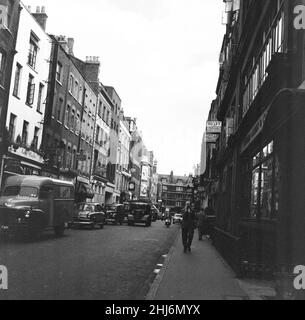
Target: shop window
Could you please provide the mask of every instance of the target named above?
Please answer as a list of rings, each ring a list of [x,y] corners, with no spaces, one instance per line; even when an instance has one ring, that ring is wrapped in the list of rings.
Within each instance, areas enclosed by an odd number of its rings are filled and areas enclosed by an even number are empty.
[[[257,155],[253,157],[252,162],[251,177],[252,175],[251,186],[250,209],[250,217],[260,219],[270,219],[275,218],[279,207],[279,188],[279,167],[278,160],[273,151],[273,142],[264,147]]]

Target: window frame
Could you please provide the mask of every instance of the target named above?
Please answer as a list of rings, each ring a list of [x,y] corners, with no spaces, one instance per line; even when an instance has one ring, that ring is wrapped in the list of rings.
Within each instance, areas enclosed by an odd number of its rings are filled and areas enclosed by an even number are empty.
[[[27,105],[32,107],[32,106],[34,103],[35,89],[35,85],[34,81],[35,79],[33,75],[31,74],[29,74],[28,81],[27,91],[26,98],[26,103]]]
[[[20,98],[20,90],[21,82],[22,72],[23,68],[22,65],[17,62],[16,65],[14,81],[13,96]]]

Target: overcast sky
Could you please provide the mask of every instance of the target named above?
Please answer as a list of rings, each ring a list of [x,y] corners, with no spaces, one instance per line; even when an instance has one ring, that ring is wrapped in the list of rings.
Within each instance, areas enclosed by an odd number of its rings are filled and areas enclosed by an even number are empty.
[[[32,5],[32,11],[36,10],[36,5],[44,5],[48,15],[47,32],[75,38],[74,54],[83,60],[87,56],[100,56],[101,70],[100,78],[103,84],[115,87],[122,100],[122,104],[126,116],[136,117],[138,126],[143,133],[144,142],[149,150],[153,150],[158,161],[158,173],[168,173],[173,169],[175,174],[185,175],[193,171],[193,165],[200,162],[201,142],[210,105],[215,96],[219,68],[218,61],[224,30],[221,20],[224,2],[220,0],[78,0],[23,0],[24,5]]]

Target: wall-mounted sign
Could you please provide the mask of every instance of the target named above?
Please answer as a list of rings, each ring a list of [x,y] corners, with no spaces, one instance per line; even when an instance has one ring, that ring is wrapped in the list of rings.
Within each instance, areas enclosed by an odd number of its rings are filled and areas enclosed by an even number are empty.
[[[269,108],[267,108],[267,109],[261,116],[255,124],[247,135],[242,144],[241,148],[241,152],[244,152],[250,145],[255,139],[262,131],[268,114]]]
[[[222,123],[223,122],[217,121],[207,121],[206,128],[206,133],[221,133]]]
[[[217,134],[210,134],[206,133],[205,138],[205,142],[208,143],[216,143],[218,139],[219,135]]]

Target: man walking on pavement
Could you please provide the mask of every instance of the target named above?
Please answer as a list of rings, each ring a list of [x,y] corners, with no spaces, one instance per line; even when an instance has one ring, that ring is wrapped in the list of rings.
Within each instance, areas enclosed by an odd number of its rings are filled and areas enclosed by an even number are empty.
[[[187,251],[191,252],[191,245],[193,240],[194,232],[194,231],[196,227],[196,216],[194,211],[191,207],[190,205],[186,205],[185,211],[183,215],[182,228],[182,240],[185,254]]]

